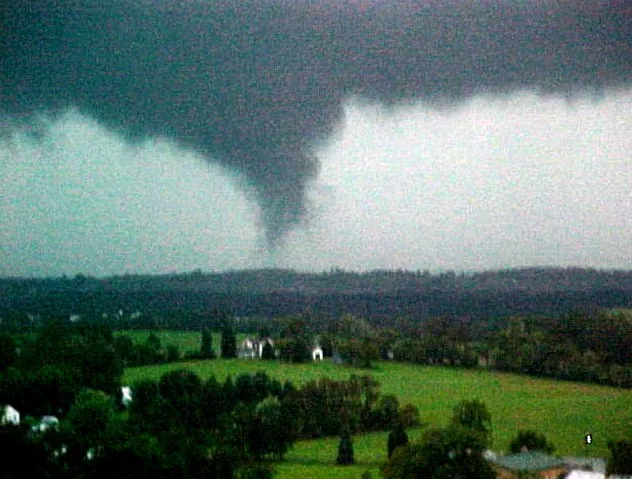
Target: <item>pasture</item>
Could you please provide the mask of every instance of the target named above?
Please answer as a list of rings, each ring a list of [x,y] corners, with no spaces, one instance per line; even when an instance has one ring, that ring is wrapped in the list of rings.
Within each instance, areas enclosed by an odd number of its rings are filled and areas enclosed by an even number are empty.
[[[432,426],[444,426],[450,418],[454,404],[465,399],[478,399],[485,403],[492,414],[494,450],[506,452],[509,442],[519,429],[533,429],[546,435],[556,447],[556,454],[607,457],[607,441],[628,434],[632,419],[632,392],[613,388],[478,370],[464,370],[390,362],[378,362],[373,370],[362,370],[336,365],[329,361],[301,364],[286,364],[274,361],[216,359],[204,361],[191,361],[125,369],[123,384],[131,384],[142,379],[159,379],[162,374],[173,369],[184,368],[194,371],[204,379],[214,374],[219,380],[245,372],[261,370],[280,380],[289,380],[298,385],[322,377],[345,380],[352,374],[370,374],[381,384],[381,392],[395,394],[402,404],[411,403],[419,408],[422,421]],[[373,472],[373,477],[378,477],[378,466],[385,458],[387,432],[354,436],[356,466],[335,467],[338,438],[329,438],[300,442],[289,452],[285,461],[277,465],[278,477],[285,478],[307,476],[316,478],[323,477],[358,478],[366,468]],[[168,333],[173,339],[178,338],[185,344],[199,341],[199,335],[194,333]],[[583,437],[590,433],[593,438],[592,444],[586,445]],[[408,432],[412,439],[422,433],[422,429]],[[219,337],[214,337],[214,346],[219,348]]]

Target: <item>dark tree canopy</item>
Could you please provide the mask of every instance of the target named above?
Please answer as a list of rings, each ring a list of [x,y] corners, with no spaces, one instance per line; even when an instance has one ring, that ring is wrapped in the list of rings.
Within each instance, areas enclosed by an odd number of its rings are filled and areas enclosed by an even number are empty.
[[[208,359],[212,359],[215,357],[215,353],[213,349],[213,340],[212,335],[210,331],[206,329],[204,329],[201,334],[201,341],[200,354],[202,358]]]
[[[632,475],[632,438],[626,440],[612,441],[607,444],[610,451],[610,457],[607,464],[607,474],[626,475]]]
[[[451,423],[456,426],[465,427],[482,435],[486,441],[491,441],[492,428],[491,421],[491,415],[483,402],[476,400],[466,401],[468,400],[459,403],[455,406]]]
[[[547,440],[544,434],[540,434],[535,431],[529,430],[519,430],[516,437],[510,443],[509,449],[511,453],[519,453],[525,450],[528,451],[540,451],[549,454],[553,453],[555,449],[554,445]]]
[[[234,330],[231,326],[227,324],[223,327],[222,331],[221,344],[221,358],[236,358],[237,354],[237,349],[236,336]]]
[[[451,426],[445,429],[431,429],[424,434],[420,441],[397,448],[382,469],[384,479],[407,479],[411,478],[438,479],[454,478],[459,479],[495,479],[496,475],[489,463],[481,456],[486,446],[485,442],[477,431],[460,426]]]
[[[265,360],[271,360],[275,358],[274,349],[271,343],[267,341],[266,340],[262,349],[262,359]]]
[[[390,432],[388,436],[387,449],[387,455],[389,459],[398,447],[407,445],[409,440],[404,428],[401,424],[397,424],[394,429]]]

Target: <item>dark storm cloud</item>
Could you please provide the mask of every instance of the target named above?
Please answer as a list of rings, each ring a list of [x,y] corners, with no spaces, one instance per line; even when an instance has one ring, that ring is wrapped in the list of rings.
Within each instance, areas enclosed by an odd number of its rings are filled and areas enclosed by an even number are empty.
[[[0,111],[5,122],[29,122],[40,114],[54,115],[73,107],[132,140],[164,135],[245,176],[261,206],[267,237],[272,245],[305,215],[305,187],[319,171],[313,148],[340,124],[343,100],[353,95],[391,104],[407,101],[448,104],[481,93],[509,92],[525,88],[545,93],[603,92],[630,85],[632,61],[632,10],[626,0],[546,1],[513,0],[432,2],[265,0],[226,2],[207,0],[12,1],[3,6],[0,34],[2,45]]]

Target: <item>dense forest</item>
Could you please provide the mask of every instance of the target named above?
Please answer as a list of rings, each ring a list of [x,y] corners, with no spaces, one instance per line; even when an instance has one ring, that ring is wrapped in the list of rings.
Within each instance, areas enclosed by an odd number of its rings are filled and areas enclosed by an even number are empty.
[[[16,327],[20,329],[51,317],[78,315],[87,318],[107,320],[128,318],[135,313],[142,313],[146,320],[168,325],[177,317],[177,327],[183,329],[199,329],[200,322],[209,323],[209,311],[222,311],[239,318],[269,318],[302,314],[307,311],[321,317],[337,317],[346,313],[365,318],[371,323],[387,325],[396,318],[409,317],[416,320],[443,315],[461,317],[473,320],[524,315],[561,315],[575,310],[598,309],[632,306],[632,272],[571,268],[528,268],[464,274],[449,272],[435,274],[419,271],[394,271],[348,272],[336,269],[323,273],[303,273],[287,270],[253,270],[219,273],[193,273],[155,276],[145,275],[128,275],[103,278],[93,278],[79,274],[74,277],[33,279],[15,278],[0,279],[0,317],[4,328]]]

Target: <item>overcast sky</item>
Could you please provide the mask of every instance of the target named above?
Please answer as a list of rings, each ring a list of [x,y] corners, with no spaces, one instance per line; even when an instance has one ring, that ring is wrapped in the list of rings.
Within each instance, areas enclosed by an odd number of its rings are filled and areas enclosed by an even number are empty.
[[[603,99],[539,97],[527,92],[504,97],[478,97],[457,107],[443,110],[413,105],[391,110],[352,100],[345,103],[343,129],[317,151],[322,163],[320,175],[308,188],[309,216],[304,225],[293,230],[274,256],[265,250],[257,204],[245,194],[239,178],[163,140],[130,145],[92,121],[72,112],[53,125],[51,135],[39,140],[18,134],[2,144],[0,171],[2,197],[2,275],[36,276],[84,273],[97,276],[126,273],[157,273],[275,266],[320,271],[334,266],[356,270],[387,268],[475,270],[535,265],[588,266],[600,268],[632,268],[632,106],[632,91],[623,91]]]
[[[306,270],[395,268],[463,271],[541,265],[632,269],[632,13],[628,2],[535,0],[364,0],[111,0],[107,2],[42,0],[7,3],[0,18],[0,240],[0,276],[101,275],[272,267]]]

